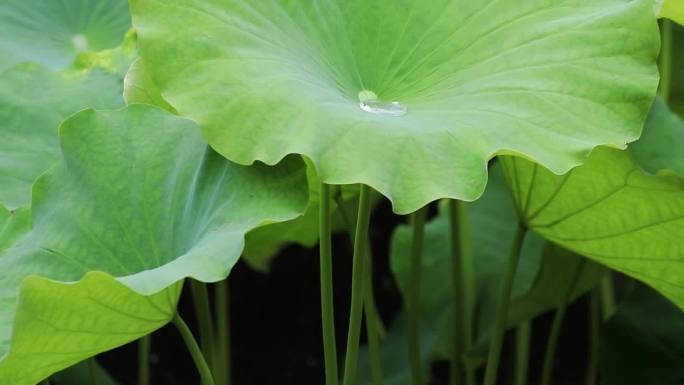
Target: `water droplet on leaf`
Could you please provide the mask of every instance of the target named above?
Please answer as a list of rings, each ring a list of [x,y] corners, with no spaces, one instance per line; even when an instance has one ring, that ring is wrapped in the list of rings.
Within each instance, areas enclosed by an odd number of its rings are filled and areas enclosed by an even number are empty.
[[[362,90],[358,95],[360,102],[359,106],[364,111],[380,115],[395,116],[404,116],[407,112],[407,107],[403,104],[397,101],[390,101],[390,102],[378,100],[377,96],[374,92],[367,90]]]

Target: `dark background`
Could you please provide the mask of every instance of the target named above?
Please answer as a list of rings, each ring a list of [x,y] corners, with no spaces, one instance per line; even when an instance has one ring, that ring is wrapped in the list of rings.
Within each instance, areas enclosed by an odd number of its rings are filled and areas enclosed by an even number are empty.
[[[264,274],[253,270],[242,261],[237,264],[229,277],[233,370],[233,385],[322,385],[324,381],[320,310],[318,249],[289,246],[282,250],[274,261],[270,273]],[[390,205],[384,201],[375,209],[371,222],[371,235],[374,252],[374,286],[377,305],[386,327],[391,328],[392,322],[402,307],[402,300],[389,267],[389,244],[393,229],[405,219],[392,213]],[[583,384],[588,346],[588,301],[586,296],[569,306],[559,343],[553,385]],[[179,334],[172,325],[168,325],[152,335],[152,385],[178,385],[199,384],[197,372]],[[350,299],[350,287],[352,250],[349,238],[344,233],[334,235],[333,242],[335,315],[338,353],[344,356]],[[98,356],[97,360],[123,385],[134,385],[137,380],[137,347],[134,343]],[[531,383],[538,383],[549,329],[554,314],[550,312],[534,320],[529,378]],[[511,332],[509,333],[501,362],[500,384],[508,384],[513,361]],[[196,332],[194,310],[187,284],[179,305],[181,315]],[[437,362],[432,365],[430,384],[439,385],[448,384],[448,362]]]

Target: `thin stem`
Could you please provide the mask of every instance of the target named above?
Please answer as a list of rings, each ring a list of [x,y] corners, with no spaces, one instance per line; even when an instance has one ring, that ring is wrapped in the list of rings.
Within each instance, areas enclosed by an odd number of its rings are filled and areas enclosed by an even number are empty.
[[[362,308],[364,296],[364,272],[366,264],[364,260],[366,252],[371,208],[370,201],[370,187],[361,184],[360,191],[359,205],[354,242],[354,247],[352,273],[351,292],[352,290],[346,353],[345,360],[345,365],[343,385],[351,385],[356,383],[356,375],[358,360],[359,343],[362,315]]]
[[[528,385],[528,373],[529,365],[530,347],[531,325],[531,321],[527,320],[519,324],[516,330],[516,338],[515,375],[514,385]]]
[[[200,375],[202,385],[215,385],[214,380],[206,360],[195,339],[190,329],[177,312],[173,317],[172,321],[181,335],[191,356]]]
[[[214,330],[211,313],[208,290],[207,285],[202,282],[194,280],[190,280],[191,284],[191,291],[193,296],[193,300],[195,308],[195,313],[197,318],[200,337],[200,344],[202,352],[210,367],[214,367],[212,363],[214,350],[213,346],[214,338]]]
[[[508,264],[503,276],[497,301],[495,325],[489,350],[487,363],[483,385],[495,385],[497,376],[501,352],[505,333],[511,294],[514,280],[524,239],[527,231],[526,227],[520,223],[517,228],[513,242],[511,246]]]
[[[458,222],[456,236],[452,236],[452,240],[460,245],[461,258],[461,278],[462,282],[461,287],[462,292],[461,297],[461,306],[463,335],[462,339],[463,347],[462,351],[468,351],[473,347],[475,336],[475,319],[474,315],[475,311],[476,283],[474,268],[474,262],[472,251],[468,213],[467,205],[453,199],[451,210],[456,211]],[[476,369],[472,366],[465,366],[465,376],[467,385],[476,385]],[[453,291],[459,286],[452,286]],[[454,292],[454,299],[459,294]],[[452,266],[459,266],[453,263]]]
[[[450,369],[450,385],[458,385],[462,384],[463,370],[462,362],[464,329],[463,325],[464,319],[463,273],[462,269],[463,265],[462,256],[463,252],[462,247],[463,238],[460,233],[461,225],[459,222],[459,216],[460,206],[458,201],[450,199],[449,204],[450,236],[451,260],[452,282],[452,335]]]
[[[232,364],[231,349],[230,320],[230,306],[229,285],[227,280],[223,280],[216,284],[215,289],[215,304],[217,335],[218,339],[217,344],[215,366],[217,385],[230,385],[232,382]]]
[[[325,370],[325,381],[326,385],[337,385],[338,381],[337,352],[335,334],[334,316],[333,293],[332,252],[331,245],[330,186],[322,182],[320,190],[319,227],[320,246],[319,244],[320,260],[321,312]]]
[[[339,192],[333,196],[339,213],[348,232],[349,238],[353,247],[355,232],[355,223],[353,223],[344,203],[342,196],[341,191],[337,191]],[[379,339],[384,337],[386,333],[385,327],[379,314],[374,300],[374,294],[372,284],[367,287],[371,294],[370,299],[373,300],[370,310],[364,303],[364,312],[369,311],[374,311],[372,317],[376,319],[376,328]],[[367,242],[367,246],[366,250],[367,254],[367,259],[371,261],[371,268],[372,266],[373,254],[370,246],[370,242]],[[372,268],[367,271],[372,283]],[[372,349],[369,353],[373,354]],[[377,359],[379,360],[379,355]]]
[[[369,241],[366,244],[366,256],[365,283],[364,308],[370,360],[371,364],[371,373],[373,385],[383,385],[383,378],[380,349],[379,343],[380,335],[379,329],[383,326],[377,311],[376,305],[374,299],[374,292],[372,283],[373,275],[373,271],[372,264],[373,258]],[[334,196],[338,211],[348,231],[349,237],[353,246],[355,235],[355,224],[353,224],[347,211],[340,193]]]
[[[367,244],[366,272],[365,276],[365,287],[364,310],[365,317],[369,351],[370,356],[372,381],[373,385],[383,385],[383,377],[380,350],[377,314],[375,306],[373,285],[372,284],[372,274],[373,270],[370,250],[370,246]]]
[[[589,343],[590,347],[586,377],[586,385],[596,385],[597,381],[597,377],[599,356],[599,350],[600,314],[600,308],[599,293],[597,289],[593,289],[590,294],[589,311],[589,323],[590,339]]]
[[[666,19],[661,19],[661,50],[659,59],[661,79],[659,93],[663,100],[667,103],[669,99],[671,88],[672,62],[672,50],[673,46],[672,41],[672,23]]]
[[[91,381],[91,385],[97,385],[99,384],[99,380],[97,364],[95,357],[91,357],[88,361],[89,375]]]
[[[604,322],[609,320],[615,312],[615,294],[613,282],[613,277],[611,272],[609,270],[602,279],[600,283],[601,295],[601,308]]]
[[[148,335],[141,338],[138,342],[138,385],[150,385],[150,374],[149,359],[151,343],[151,337],[152,336]]]
[[[408,339],[409,356],[411,368],[412,385],[423,385],[423,370],[421,361],[420,342],[420,291],[421,269],[421,257],[423,249],[424,231],[426,216],[428,207],[426,206],[413,213],[410,217],[413,233],[410,266],[410,273],[407,291]]]
[[[584,265],[586,259],[582,259],[574,271],[572,278],[560,302],[557,307],[552,324],[551,330],[548,339],[542,373],[542,385],[551,385],[553,368],[555,360],[555,356],[559,337],[568,304]]]

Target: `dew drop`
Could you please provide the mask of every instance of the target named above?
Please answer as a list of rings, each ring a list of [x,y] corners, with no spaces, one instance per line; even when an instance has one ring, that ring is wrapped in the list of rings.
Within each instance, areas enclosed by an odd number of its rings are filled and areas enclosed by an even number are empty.
[[[407,112],[407,107],[403,104],[397,101],[390,101],[390,102],[378,100],[377,95],[373,92],[368,90],[359,91],[358,97],[360,101],[359,105],[362,110],[371,113],[390,116],[404,116]]]

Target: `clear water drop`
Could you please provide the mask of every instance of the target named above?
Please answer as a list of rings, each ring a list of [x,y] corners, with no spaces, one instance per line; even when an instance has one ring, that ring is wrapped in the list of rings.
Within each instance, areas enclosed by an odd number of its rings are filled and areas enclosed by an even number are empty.
[[[367,90],[362,90],[358,95],[360,102],[359,106],[364,111],[380,115],[395,116],[404,116],[407,112],[407,107],[403,104],[397,101],[390,101],[390,102],[378,100],[377,96],[374,92]]]

